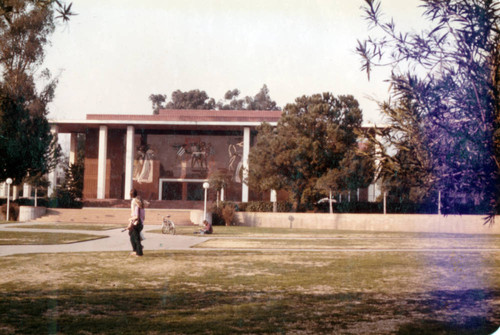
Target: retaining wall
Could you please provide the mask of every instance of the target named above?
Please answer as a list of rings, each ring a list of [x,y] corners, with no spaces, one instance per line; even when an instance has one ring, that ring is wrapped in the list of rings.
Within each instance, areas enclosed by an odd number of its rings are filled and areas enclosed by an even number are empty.
[[[485,215],[450,215],[446,216],[440,215],[402,214],[345,214],[301,213],[268,213],[246,212],[237,212],[236,216],[239,225],[257,227],[288,228],[323,229],[369,231],[396,232],[418,232],[441,233],[470,234],[500,234],[500,219],[497,215],[494,225],[485,224]]]
[[[27,221],[34,220],[46,214],[47,208],[45,207],[22,206],[21,206],[19,206],[19,215],[18,220],[19,222],[23,222]]]
[[[204,211],[202,210],[191,210],[190,213],[190,220],[193,224],[202,226],[203,224],[204,216],[203,218]],[[206,214],[206,218],[211,224],[212,220],[212,213],[208,212]]]

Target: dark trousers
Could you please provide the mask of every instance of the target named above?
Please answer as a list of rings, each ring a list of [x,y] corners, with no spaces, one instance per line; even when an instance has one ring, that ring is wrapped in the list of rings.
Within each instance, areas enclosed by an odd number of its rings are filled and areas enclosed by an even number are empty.
[[[141,243],[140,232],[142,231],[143,227],[142,223],[139,223],[130,233],[130,239],[133,250],[137,255],[142,256],[143,254],[143,247]]]

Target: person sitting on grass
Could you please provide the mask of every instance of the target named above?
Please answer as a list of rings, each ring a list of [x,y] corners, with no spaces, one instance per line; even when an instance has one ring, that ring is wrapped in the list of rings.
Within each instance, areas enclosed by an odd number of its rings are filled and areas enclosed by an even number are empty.
[[[212,234],[213,232],[212,224],[206,220],[203,221],[204,227],[197,232],[194,233],[197,234],[202,234],[200,235],[208,234]]]

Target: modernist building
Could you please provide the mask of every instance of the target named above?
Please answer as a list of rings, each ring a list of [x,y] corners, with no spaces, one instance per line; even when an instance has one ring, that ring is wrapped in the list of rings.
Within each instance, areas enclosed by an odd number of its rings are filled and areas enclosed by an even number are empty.
[[[76,121],[51,121],[53,131],[62,134],[71,133],[70,162],[75,162],[77,133],[85,133],[85,165],[83,194],[85,199],[129,199],[129,191],[133,188],[138,189],[144,198],[151,200],[171,200],[196,201],[204,199],[202,185],[212,173],[221,172],[230,175],[231,182],[224,193],[225,200],[246,201],[260,199],[258,195],[254,195],[243,181],[247,173],[249,151],[256,134],[255,130],[263,121],[276,126],[282,111],[228,111],[206,110],[160,110],[159,115],[131,115],[95,114],[87,115],[86,120]]]

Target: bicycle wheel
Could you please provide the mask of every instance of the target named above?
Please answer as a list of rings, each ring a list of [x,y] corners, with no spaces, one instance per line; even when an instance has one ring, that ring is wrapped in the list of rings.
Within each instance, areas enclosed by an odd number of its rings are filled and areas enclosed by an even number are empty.
[[[163,234],[165,234],[169,233],[169,224],[168,226],[167,222],[164,221],[162,224],[162,226],[161,230]]]
[[[169,229],[168,233],[172,235],[175,235],[176,232],[175,228],[175,224],[171,221],[169,221]]]

